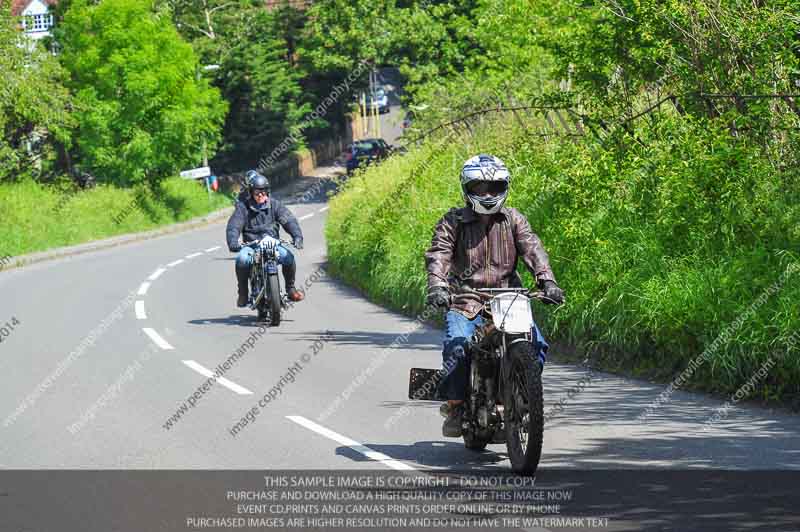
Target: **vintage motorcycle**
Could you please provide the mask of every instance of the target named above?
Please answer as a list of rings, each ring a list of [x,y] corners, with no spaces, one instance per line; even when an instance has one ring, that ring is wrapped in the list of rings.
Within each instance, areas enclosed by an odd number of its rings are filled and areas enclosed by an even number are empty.
[[[278,261],[279,257],[278,245],[288,246],[290,242],[267,236],[260,240],[242,243],[254,249],[253,264],[250,271],[250,298],[249,305],[251,309],[258,311],[258,320],[267,322],[272,326],[279,326],[281,319],[281,310],[289,307],[289,296],[282,292],[278,273],[279,267]]]
[[[531,299],[546,300],[542,292],[533,292],[523,288],[471,289],[461,287],[462,292],[473,294],[485,302],[481,313],[484,319],[466,345],[470,362],[462,425],[463,441],[469,450],[483,450],[488,443],[506,443],[512,469],[519,474],[534,476],[540,459],[543,439],[543,394],[540,363],[537,354],[536,339],[531,331],[534,323],[531,307]],[[437,400],[438,384],[445,375],[445,369],[433,369],[412,368],[410,373],[409,400]]]

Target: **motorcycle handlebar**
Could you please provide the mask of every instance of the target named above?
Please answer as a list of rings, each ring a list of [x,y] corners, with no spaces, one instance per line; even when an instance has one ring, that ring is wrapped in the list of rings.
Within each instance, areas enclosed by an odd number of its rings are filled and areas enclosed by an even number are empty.
[[[450,292],[454,295],[461,293],[468,294],[474,294],[484,299],[488,299],[497,294],[506,293],[518,293],[526,296],[532,299],[536,299],[542,301],[552,301],[546,297],[543,291],[538,290],[534,291],[527,288],[485,288],[473,289],[469,287],[463,286]]]
[[[257,240],[255,240],[247,242],[242,242],[242,247],[252,247],[260,243],[261,239]],[[278,240],[281,245],[285,246],[290,245],[294,247],[294,243],[292,242],[286,241],[282,239],[275,239]]]

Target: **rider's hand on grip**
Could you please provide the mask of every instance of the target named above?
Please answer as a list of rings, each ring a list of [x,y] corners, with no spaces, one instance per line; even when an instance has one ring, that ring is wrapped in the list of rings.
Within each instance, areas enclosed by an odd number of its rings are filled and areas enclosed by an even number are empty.
[[[427,304],[434,307],[445,308],[449,307],[450,303],[450,293],[446,288],[442,287],[435,287],[430,290],[427,296]]]
[[[297,238],[293,240],[293,245],[296,249],[301,250],[302,250],[304,246],[303,239],[301,238]]]
[[[564,293],[562,289],[553,281],[548,280],[543,282],[543,287],[544,297],[543,302],[550,304],[562,304],[564,301]]]

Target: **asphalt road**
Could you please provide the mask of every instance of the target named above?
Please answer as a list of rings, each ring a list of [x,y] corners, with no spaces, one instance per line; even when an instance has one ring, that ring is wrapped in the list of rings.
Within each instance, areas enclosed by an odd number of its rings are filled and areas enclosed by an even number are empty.
[[[250,393],[216,384],[168,430],[163,425],[204,380],[196,365],[214,370],[260,329],[251,311],[236,309],[232,255],[225,248],[222,224],[0,273],[0,322],[19,321],[0,345],[0,372],[4,377],[0,393],[0,465],[7,468],[305,468],[387,467],[320,434],[291,415],[314,421],[412,468],[455,467],[507,468],[503,446],[491,446],[492,453],[468,453],[459,441],[442,439],[436,403],[406,401],[408,368],[439,365],[441,332],[376,305],[325,273],[324,221],[328,212],[320,193],[309,202],[288,202],[306,234],[306,249],[295,252],[299,262],[298,282],[307,285],[307,299],[290,310],[280,327],[266,330],[224,376]],[[547,365],[544,377],[549,410],[583,379],[585,385],[547,425],[542,467],[800,469],[800,420],[794,415],[740,404],[707,431],[702,428],[724,401],[680,390],[642,423],[636,419],[665,387],[555,363]],[[305,353],[318,351],[280,395],[235,437],[228,431]],[[94,406],[93,415],[73,433],[68,429]],[[313,192],[318,178],[307,178],[302,185]],[[386,348],[408,332],[407,343]]]
[[[7,469],[290,469],[428,471],[469,470],[506,472],[509,467],[504,445],[490,445],[485,453],[467,451],[460,440],[442,438],[437,403],[406,400],[409,367],[439,367],[441,332],[367,301],[358,292],[327,276],[323,230],[327,212],[325,192],[333,188],[331,168],[322,168],[318,177],[306,178],[280,193],[301,222],[307,248],[298,252],[298,283],[306,287],[308,298],[291,309],[278,328],[261,328],[251,311],[236,308],[233,255],[226,250],[223,223],[114,248],[0,272],[0,324],[10,323],[0,346],[0,467]],[[678,470],[800,470],[800,419],[795,415],[740,403],[710,427],[704,425],[725,401],[679,390],[642,422],[639,418],[665,387],[551,362],[544,372],[546,411],[555,415],[547,422],[540,471],[631,469],[661,473]],[[227,360],[224,379],[203,391],[208,374]]]

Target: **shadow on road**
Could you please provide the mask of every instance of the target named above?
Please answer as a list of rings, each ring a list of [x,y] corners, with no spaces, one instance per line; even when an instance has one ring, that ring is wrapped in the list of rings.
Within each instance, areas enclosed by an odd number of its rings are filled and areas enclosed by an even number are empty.
[[[187,323],[194,325],[222,325],[248,327],[258,327],[264,325],[270,327],[263,321],[259,321],[254,310],[252,315],[232,315],[226,318],[210,318],[190,320]],[[281,322],[291,322],[293,320],[282,317]]]
[[[420,466],[449,468],[447,469],[490,466],[504,461],[507,457],[504,446],[491,446],[485,451],[471,451],[465,448],[461,440],[452,439],[448,441],[420,441],[409,445],[395,444],[366,444],[370,449],[387,455],[394,459],[411,462]],[[355,462],[372,461],[363,455],[347,447],[338,447],[335,454],[349,458]]]
[[[562,449],[544,447],[544,457],[560,466],[580,468],[617,467],[632,468],[662,466],[705,469],[800,469],[800,446],[796,443],[800,420],[793,416],[782,416],[757,408],[733,408],[725,418],[704,429],[706,423],[723,404],[720,400],[685,392],[675,392],[673,399],[657,408],[642,421],[639,417],[665,387],[593,372],[583,391],[573,393],[580,379],[587,381],[588,370],[579,367],[554,365],[544,371],[545,413],[556,411],[555,404],[562,398],[568,398],[562,410],[548,421],[545,428],[546,442],[548,431],[566,430],[580,435],[580,446],[570,445]]]
[[[286,332],[275,333],[290,336],[289,340],[298,342],[311,343],[324,337],[324,343],[331,343],[346,346],[360,346],[384,348],[394,345],[397,349],[431,350],[441,351],[441,345],[430,343],[430,334],[426,332],[414,332],[404,336],[396,332],[352,331],[347,331],[332,329],[325,329],[317,331],[309,331],[301,334]],[[365,352],[370,356],[374,356],[374,352]]]

